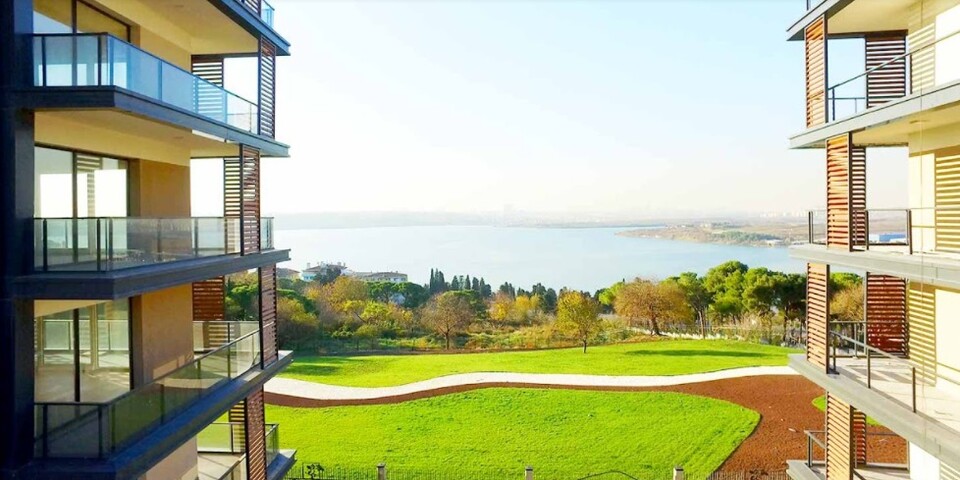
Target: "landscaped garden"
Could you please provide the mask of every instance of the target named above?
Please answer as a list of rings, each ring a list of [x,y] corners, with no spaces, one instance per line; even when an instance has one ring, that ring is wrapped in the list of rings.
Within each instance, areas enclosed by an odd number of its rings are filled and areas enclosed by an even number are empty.
[[[568,374],[625,375],[675,375],[706,372],[752,366],[787,365],[787,354],[797,352],[789,348],[726,340],[660,340],[643,342],[590,347],[585,354],[580,348],[511,352],[481,353],[355,356],[297,356],[295,362],[282,373],[284,377],[337,385],[370,387],[399,385],[451,374],[475,372],[563,373]]]
[[[534,466],[537,478],[577,478],[614,469],[625,471],[638,478],[665,478],[674,466],[683,465],[690,478],[704,478],[715,470],[753,430],[759,420],[759,413],[725,401],[676,393],[646,392],[608,392],[538,389],[510,389],[492,388],[386,405],[311,408],[267,407],[267,421],[280,423],[282,448],[297,448],[300,462],[317,462],[327,468],[342,467],[371,470],[383,461],[390,470],[443,473],[455,478],[520,478],[526,465]]]

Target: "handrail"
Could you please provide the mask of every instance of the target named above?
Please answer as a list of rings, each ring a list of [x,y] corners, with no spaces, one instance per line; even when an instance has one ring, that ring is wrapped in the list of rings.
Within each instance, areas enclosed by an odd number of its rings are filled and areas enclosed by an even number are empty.
[[[820,436],[826,436],[826,430],[803,430],[807,440],[807,455],[806,464],[809,469],[816,465],[824,465],[826,460],[816,460],[814,453],[814,445],[820,447],[821,451],[826,452],[827,448],[825,440],[821,440]],[[891,432],[864,432],[865,438],[876,437],[895,437],[900,438],[900,436]],[[875,464],[890,468],[908,468],[908,464]],[[870,466],[874,465],[867,458],[864,466]]]
[[[830,331],[827,336],[833,336],[852,344],[863,348],[866,355],[867,379],[867,388],[872,390],[872,353],[878,353],[882,356],[900,363],[904,363],[911,369],[911,408],[913,413],[917,413],[917,366],[911,361],[894,355],[872,346],[864,342],[848,337],[837,332]],[[832,344],[833,355],[830,355],[830,348],[828,348],[828,354],[831,358],[833,372],[837,372],[836,359],[838,358],[836,344]]]

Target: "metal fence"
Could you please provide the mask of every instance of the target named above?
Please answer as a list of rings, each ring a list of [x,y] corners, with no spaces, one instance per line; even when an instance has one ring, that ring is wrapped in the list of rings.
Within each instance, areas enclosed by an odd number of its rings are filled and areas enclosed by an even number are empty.
[[[479,474],[466,470],[457,472],[417,471],[398,468],[387,468],[384,464],[368,467],[325,466],[319,463],[299,462],[284,476],[285,480],[481,480],[502,480],[486,474]],[[518,470],[516,474],[502,477],[515,480],[582,480],[587,479],[608,480],[670,480],[676,478],[687,480],[790,480],[785,471],[769,472],[762,470],[736,472],[716,471],[705,478],[691,475],[677,476],[675,472],[667,471],[661,476],[652,477],[648,475],[638,477],[616,470],[586,476],[572,475],[561,478],[542,476],[535,476],[532,468]]]

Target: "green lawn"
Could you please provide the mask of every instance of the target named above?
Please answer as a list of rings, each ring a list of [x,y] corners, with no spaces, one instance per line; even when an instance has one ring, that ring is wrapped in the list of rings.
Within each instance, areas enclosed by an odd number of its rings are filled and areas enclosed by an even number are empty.
[[[280,423],[281,448],[297,448],[299,462],[317,462],[327,468],[338,466],[373,471],[378,463],[385,462],[389,470],[448,473],[463,471],[457,478],[521,478],[524,467],[532,464],[539,479],[576,478],[617,468],[641,479],[668,478],[673,466],[683,465],[690,479],[703,478],[717,468],[755,428],[760,414],[726,401],[675,393],[640,393],[493,388],[387,405],[300,409],[267,405],[267,422]]]
[[[788,353],[798,352],[787,348],[724,340],[666,340],[590,347],[585,355],[579,348],[550,350],[486,353],[434,354],[378,356],[299,356],[281,375],[286,377],[337,385],[370,387],[399,385],[450,374],[486,371],[536,373],[568,373],[618,375],[674,375],[705,372],[748,366],[786,365]]]

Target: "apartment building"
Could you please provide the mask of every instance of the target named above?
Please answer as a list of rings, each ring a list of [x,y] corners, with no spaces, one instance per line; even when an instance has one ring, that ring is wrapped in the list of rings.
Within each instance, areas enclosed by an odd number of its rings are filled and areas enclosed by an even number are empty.
[[[288,260],[288,251],[273,247],[271,220],[260,216],[260,159],[288,156],[288,146],[275,139],[275,69],[277,56],[289,55],[289,44],[273,28],[273,8],[264,0],[0,0],[0,237],[0,479],[277,479],[294,463],[294,452],[279,450],[277,426],[264,423],[263,383],[290,363],[291,355],[276,348],[276,263]],[[196,217],[191,212],[191,160],[202,158],[223,160],[223,213],[221,217]],[[229,322],[225,317],[225,277],[245,272],[256,276],[259,290],[251,318]],[[246,79],[228,76],[230,62],[243,62]],[[248,86],[246,97],[229,91],[227,84]]]
[[[788,462],[788,472],[794,479],[873,479],[960,480],[960,283],[960,0],[808,0],[806,12],[788,30],[789,40],[805,43],[805,129],[790,139],[791,148],[820,150],[826,173],[826,210],[809,213],[809,244],[793,247],[790,255],[808,262],[807,312],[807,353],[791,357],[790,366],[825,389],[827,400],[823,431],[807,432],[808,458]],[[900,157],[905,204],[881,210],[867,207],[890,202],[868,199],[867,173],[873,156],[883,148]],[[838,321],[830,313],[830,272],[836,269],[864,274],[865,310],[863,321]],[[874,446],[884,442],[906,444],[900,459],[876,458]],[[864,49],[862,56],[836,55],[838,41]],[[870,432],[868,417],[888,427],[894,435]]]

